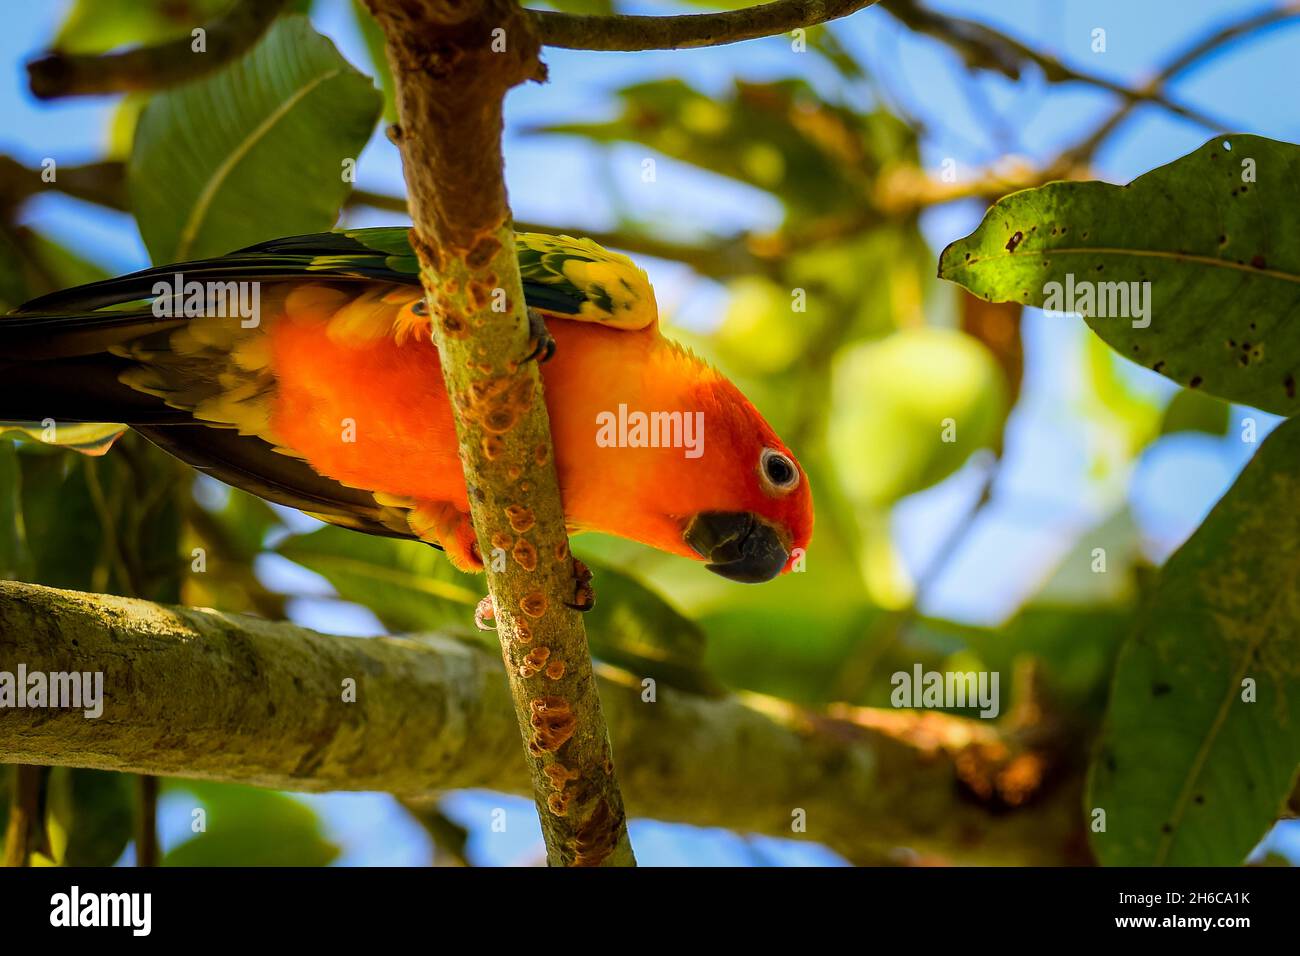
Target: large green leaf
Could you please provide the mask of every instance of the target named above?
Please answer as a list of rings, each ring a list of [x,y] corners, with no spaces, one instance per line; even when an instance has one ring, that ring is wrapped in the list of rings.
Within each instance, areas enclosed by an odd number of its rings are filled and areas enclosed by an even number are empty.
[[[1228,404],[1196,390],[1183,389],[1177,393],[1165,409],[1160,429],[1162,435],[1184,432],[1203,432],[1210,435],[1223,436],[1229,431],[1231,409]]]
[[[366,535],[335,526],[327,526],[309,533],[289,536],[275,548],[278,553],[326,578],[343,599],[364,605],[375,613],[388,629],[398,632],[436,629],[449,624],[465,624],[473,620],[473,609],[482,595],[482,585],[474,577],[454,569],[443,553],[423,543]]]
[[[383,118],[386,123],[396,123],[398,119],[395,97],[395,86],[386,53],[386,41],[382,30],[361,0],[352,0],[351,9],[354,20],[365,44],[371,65],[383,96]]]
[[[22,520],[31,555],[33,580],[51,586],[90,591],[107,579],[98,572],[102,560],[103,526],[86,481],[85,461],[73,453],[52,451],[41,448],[23,448],[18,455],[21,470]]]
[[[205,830],[167,851],[163,861],[164,866],[325,866],[337,857],[339,848],[324,836],[318,817],[310,806],[285,794],[246,786],[218,784],[186,780],[169,783],[167,793],[182,791],[195,797],[205,812]]]
[[[49,785],[48,810],[50,841],[57,861],[64,866],[111,866],[122,854],[134,833],[134,787],[137,778],[110,771],[57,767],[52,770]]]
[[[22,497],[21,470],[16,448],[12,442],[0,437],[0,579],[21,579],[30,573],[30,556],[26,547],[22,508]]]
[[[230,7],[230,0],[75,0],[52,45],[61,51],[69,53],[100,53],[127,45],[150,45],[190,33],[193,28],[206,22]]]
[[[351,186],[344,176],[344,160],[355,159],[372,135],[382,100],[369,79],[351,67],[328,40],[316,33],[303,16],[279,19],[250,53],[208,77],[155,96],[140,116],[128,176],[133,207],[146,245],[157,263],[220,254],[267,238],[330,229]]]
[[[1267,439],[1247,468],[1197,532],[1166,564],[1118,660],[1107,720],[1092,766],[1088,807],[1106,811],[1106,831],[1093,834],[1093,846],[1103,863],[1118,865],[1230,865],[1240,863],[1276,819],[1294,785],[1300,754],[1300,515],[1300,423],[1287,422]]]
[[[842,487],[858,504],[877,508],[936,483],[955,471],[974,451],[997,443],[1007,412],[1006,382],[994,358],[977,339],[957,331],[926,328],[902,331],[880,341],[851,346],[837,357],[832,378],[832,402],[828,433],[831,446],[838,450],[833,462]]]
[[[1085,313],[1086,322],[1119,353],[1189,387],[1280,414],[1300,412],[1300,325],[1293,320],[1300,305],[1300,209],[1295,192],[1300,176],[1300,147],[1243,134],[1213,139],[1192,154],[1150,172],[1123,187],[1099,183],[1057,183],[1012,194],[994,205],[974,234],[950,244],[941,257],[940,274],[989,299]],[[1085,295],[1094,297],[1089,311]]]
[[[676,688],[703,693],[718,693],[722,688],[704,667],[707,642],[704,630],[657,593],[631,576],[606,565],[592,567],[597,597],[596,605],[586,616],[585,622],[592,653],[598,658],[624,668],[640,678],[651,677]]]

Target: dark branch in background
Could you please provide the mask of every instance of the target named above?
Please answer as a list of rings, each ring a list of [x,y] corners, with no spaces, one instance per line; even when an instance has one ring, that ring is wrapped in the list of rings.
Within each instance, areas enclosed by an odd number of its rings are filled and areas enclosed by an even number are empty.
[[[424,803],[441,791],[478,787],[519,794],[531,793],[500,653],[488,644],[433,634],[361,639],[323,635],[288,623],[0,581],[0,660],[24,660],[30,672],[103,671],[104,712],[97,720],[71,709],[12,708],[0,723],[0,761],[72,766],[233,782],[294,791],[381,791]],[[820,713],[762,695],[705,697],[658,684],[654,702],[643,701],[641,675],[602,666],[597,679],[632,814],[647,818],[817,841],[856,862],[872,861],[898,846],[954,862],[1046,865],[1089,862],[1081,813],[1083,753],[1077,730],[1054,717],[1027,680],[1016,680],[1017,708],[996,723],[929,712],[843,707]],[[347,680],[355,680],[356,702],[343,700]]]
[[[780,34],[842,18],[874,4],[879,0],[776,0],[770,3],[724,12],[669,16],[587,15],[535,10],[527,11],[544,46],[601,51],[625,51],[666,50],[709,47]]]
[[[446,390],[452,405],[478,551],[482,555],[515,715],[549,860],[552,865],[635,865],[581,613],[576,564],[569,550],[548,416],[536,363],[526,357],[533,351],[505,187],[501,144],[504,96],[515,84],[546,77],[530,21],[513,0],[366,0],[386,36],[386,52],[394,80],[399,124],[395,140],[401,151],[413,226],[410,236],[419,261]],[[505,309],[491,307],[503,292]]]
[[[159,865],[160,857],[160,848],[157,829],[157,805],[159,794],[159,778],[151,775],[142,775],[136,780],[137,790],[137,812],[135,845],[136,867],[155,867]]]
[[[205,52],[194,52],[192,34],[154,46],[142,47],[119,53],[96,55],[67,54],[55,51],[27,64],[31,91],[37,98],[46,99],[78,95],[111,94],[170,87],[213,71],[254,45],[286,5],[287,0],[239,0],[222,16],[202,26],[205,33]]]
[[[42,178],[41,171],[27,167],[6,155],[0,154],[0,215],[7,214],[33,196],[46,191],[57,191],[69,196],[124,212],[128,206],[125,183],[125,164],[119,161],[108,160],[84,165],[58,166],[54,168],[54,180],[48,183]]]
[[[978,22],[932,12],[913,0],[881,0],[881,6],[912,31],[930,36],[949,46],[962,57],[967,66],[993,70],[1015,80],[1020,79],[1020,66],[1024,63],[1034,64],[1051,83],[1081,82],[1106,90],[1134,103],[1153,102],[1182,117],[1214,131],[1227,131],[1230,126],[1197,110],[1173,102],[1157,90],[1135,90],[1102,76],[1068,67],[1054,56],[1038,51],[1017,40]]]
[[[1300,18],[1300,1],[1288,3],[1226,26],[1191,44],[1182,52],[1171,59],[1155,76],[1136,91],[1138,95],[1128,98],[1103,122],[1077,144],[1062,153],[1066,162],[1087,163],[1097,150],[1133,112],[1142,103],[1158,94],[1167,83],[1184,74],[1224,47],[1247,35]]]
[[[4,851],[0,865],[7,867],[27,867],[32,853],[39,852],[51,856],[44,816],[44,791],[48,777],[48,768],[44,766],[19,764],[12,768],[9,814],[4,834]]]

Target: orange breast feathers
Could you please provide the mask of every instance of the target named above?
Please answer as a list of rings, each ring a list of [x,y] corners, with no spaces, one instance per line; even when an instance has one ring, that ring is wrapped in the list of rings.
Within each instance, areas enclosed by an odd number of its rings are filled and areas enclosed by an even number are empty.
[[[758,510],[789,529],[787,547],[805,547],[811,532],[811,501],[804,481],[803,493],[778,500],[763,494],[756,472],[763,448],[784,446],[740,392],[706,364],[649,328],[638,331],[610,329],[591,323],[557,319],[548,323],[557,346],[554,358],[541,367],[566,518],[572,531],[597,530],[637,540],[665,551],[698,558],[682,539],[683,525],[698,511]],[[482,568],[468,516],[467,496],[437,350],[427,338],[328,336],[319,316],[282,315],[270,330],[277,394],[271,421],[275,439],[325,475],[351,486],[415,502],[411,525],[418,535],[443,546],[457,566],[474,571]],[[648,441],[626,425],[636,412],[679,412],[686,427],[680,444]],[[688,438],[698,447],[681,447]]]

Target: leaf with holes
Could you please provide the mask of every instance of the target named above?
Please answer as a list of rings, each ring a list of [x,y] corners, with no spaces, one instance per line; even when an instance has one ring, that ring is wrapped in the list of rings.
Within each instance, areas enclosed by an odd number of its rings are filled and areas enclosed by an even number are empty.
[[[155,262],[177,261],[219,254],[269,238],[330,229],[351,186],[343,174],[346,160],[355,160],[370,137],[381,109],[381,97],[369,79],[348,64],[330,41],[316,33],[304,16],[281,18],[249,53],[211,76],[152,97],[140,118],[127,176],[133,207],[145,242]]]
[[[1300,146],[1245,134],[1213,139],[1194,152],[1120,187],[1097,182],[1060,182],[1011,194],[992,206],[976,232],[949,245],[941,257],[939,274],[991,301],[1015,301],[1062,313],[1081,313],[1093,330],[1119,353],[1191,388],[1288,416],[1300,410],[1300,208],[1295,199],[1300,176]]]
[[[1278,427],[1193,537],[1166,564],[1117,662],[1108,715],[1092,765],[1088,809],[1105,811],[1105,831],[1091,834],[1096,855],[1108,865],[1239,865],[1280,814],[1295,782],[1300,758],[1300,524],[1300,422],[1291,421]]]

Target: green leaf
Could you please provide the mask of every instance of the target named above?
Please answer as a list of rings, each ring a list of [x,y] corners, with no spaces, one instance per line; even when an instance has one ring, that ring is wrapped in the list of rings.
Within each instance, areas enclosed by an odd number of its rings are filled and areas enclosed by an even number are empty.
[[[31,559],[26,546],[22,509],[22,496],[21,469],[16,448],[10,440],[0,440],[0,579],[23,579],[30,574]]]
[[[115,772],[57,767],[52,770],[49,785],[48,809],[50,840],[57,861],[64,866],[112,866],[121,856],[134,834],[134,794],[137,778]]]
[[[32,232],[30,236],[32,251],[43,269],[64,287],[86,284],[110,277],[110,273],[101,266],[71,251],[61,244],[50,239],[38,232]]]
[[[1094,182],[1053,184],[1012,194],[993,205],[974,234],[950,244],[941,257],[939,274],[989,299],[1084,313],[1086,321],[1115,351],[1184,385],[1286,416],[1300,411],[1300,326],[1288,319],[1300,306],[1300,206],[1295,201],[1295,184],[1300,177],[1300,147],[1248,134],[1214,138],[1192,154],[1149,172],[1123,187]]]
[[[698,624],[688,618],[657,593],[630,576],[607,565],[592,565],[597,599],[595,607],[584,617],[591,651],[595,657],[625,669],[640,678],[650,677],[675,688],[710,694],[722,693],[721,685],[705,670],[704,661],[707,644],[705,632]]]
[[[1199,391],[1185,389],[1177,392],[1165,410],[1160,428],[1161,435],[1190,431],[1222,436],[1227,434],[1230,424],[1230,406],[1222,401]]]
[[[482,584],[473,576],[456,570],[442,552],[424,543],[368,535],[331,525],[306,534],[289,536],[276,547],[276,552],[326,578],[344,600],[352,601],[371,609],[387,628],[395,632],[431,630],[447,625],[464,625],[473,619],[473,609],[482,596]]]
[[[977,339],[956,331],[927,328],[902,331],[882,340],[849,347],[838,356],[833,370],[829,444],[838,451],[832,461],[845,493],[864,507],[879,507],[934,484],[958,469],[973,451],[996,444],[1007,412],[1006,382],[994,358]]]
[[[227,545],[229,552],[225,557],[249,564],[263,551],[267,534],[273,529],[281,526],[280,518],[265,500],[231,487],[228,500],[220,510],[209,512],[221,530],[223,543]]]
[[[194,28],[207,22],[230,6],[230,0],[76,0],[55,39],[53,47],[67,53],[100,53],[127,45],[151,45],[189,33]]]
[[[1300,566],[1300,423],[1286,422],[1274,432],[1196,533],[1166,564],[1118,660],[1108,716],[1092,766],[1088,807],[1106,811],[1106,830],[1092,835],[1096,855],[1107,865],[1239,865],[1278,816],[1294,784],[1300,757],[1300,606],[1295,586]]]
[[[313,809],[301,801],[280,793],[246,786],[219,784],[186,780],[169,782],[166,791],[168,795],[181,791],[195,798],[204,810],[204,831],[169,850],[162,861],[164,866],[325,866],[337,857],[340,849],[324,836],[319,819]]]
[[[395,99],[395,87],[386,53],[386,41],[381,28],[360,0],[352,0],[351,7],[352,14],[363,40],[383,96],[383,116],[385,123],[397,123],[398,117]]]
[[[128,171],[129,192],[143,238],[155,262],[175,261],[225,253],[235,248],[279,236],[330,229],[351,186],[343,176],[345,160],[355,159],[372,135],[382,100],[369,79],[351,67],[328,40],[316,33],[304,16],[289,16],[277,21],[252,51],[212,75],[153,97],[141,115]]]
[[[24,448],[19,455],[21,473],[23,520],[28,546],[32,555],[34,580],[45,585],[87,591],[96,590],[96,570],[100,562],[103,537],[102,524],[86,483],[84,462],[79,456],[66,452],[52,452],[42,448]]]

